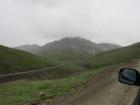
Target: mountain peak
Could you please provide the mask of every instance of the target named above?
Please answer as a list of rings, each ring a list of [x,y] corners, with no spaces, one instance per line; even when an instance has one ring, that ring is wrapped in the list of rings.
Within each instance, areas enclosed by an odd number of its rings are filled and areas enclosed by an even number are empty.
[[[25,47],[24,46],[20,47],[18,47],[18,49],[30,52],[35,54],[52,55],[66,55],[71,53],[76,54],[77,52],[77,55],[82,53],[86,54],[84,53],[91,54],[96,54],[100,52],[111,50],[117,48],[119,48],[119,46],[112,44],[105,43],[101,44],[97,44],[87,39],[85,39],[81,37],[66,37],[64,38],[63,38],[59,40],[52,42],[48,43],[43,46],[29,45]],[[37,47],[34,47],[35,46]]]
[[[88,40],[89,42],[89,40],[78,36],[75,36],[71,37],[65,37],[59,40]]]

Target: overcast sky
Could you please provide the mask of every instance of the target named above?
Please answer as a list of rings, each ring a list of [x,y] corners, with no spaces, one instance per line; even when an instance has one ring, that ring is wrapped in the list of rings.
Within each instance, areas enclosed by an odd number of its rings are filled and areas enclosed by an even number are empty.
[[[128,45],[140,41],[140,0],[0,0],[0,44],[12,47],[19,45],[26,44],[39,44],[41,45],[51,41],[57,40],[64,37],[75,36],[79,36],[93,41],[98,43],[103,42],[107,42],[114,43],[122,45]]]

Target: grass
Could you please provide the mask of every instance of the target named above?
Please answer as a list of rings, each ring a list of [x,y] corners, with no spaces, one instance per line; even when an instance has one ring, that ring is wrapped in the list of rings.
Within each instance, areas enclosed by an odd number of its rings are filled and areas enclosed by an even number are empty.
[[[49,58],[45,57],[37,56],[23,51],[17,50],[10,48],[2,46],[0,46],[0,74],[12,73],[13,72],[28,71],[33,69],[37,69],[52,66],[50,65],[58,64],[58,62]]]
[[[31,81],[25,80],[13,82],[12,83],[2,84],[0,87],[0,105],[21,105],[25,103],[36,101],[40,101],[42,97],[38,95],[41,91],[42,92],[46,95],[42,98],[48,99],[46,98],[57,96],[61,96],[73,89],[77,88],[78,87],[83,83],[87,81],[90,77],[95,75],[96,74],[101,73],[101,72],[106,69],[105,68],[99,69],[98,69],[90,71],[89,72],[83,73],[77,76],[69,77],[61,79],[51,80],[45,80]]]
[[[137,44],[134,44],[130,46],[117,49],[110,51],[104,52],[91,57],[91,58],[84,62],[83,63],[83,64],[87,64],[88,65],[92,68],[98,68],[111,65],[118,64],[125,62],[128,62],[133,59],[139,59],[140,57],[140,43],[135,43]]]
[[[89,70],[83,67],[77,65],[65,64],[65,65],[59,68],[56,68],[52,70],[48,70],[47,73],[48,75],[49,73],[50,78],[53,79],[58,79],[72,76],[81,74],[81,73],[89,71]]]
[[[136,59],[140,58],[140,43],[138,43],[131,46],[110,51],[105,52],[91,57],[91,58],[84,62],[83,61],[78,64],[80,65],[73,65],[71,62],[71,65],[66,65],[59,70],[53,70],[53,71],[49,73],[51,74],[57,78],[61,77],[61,79],[46,80],[30,81],[26,80],[13,82],[12,83],[2,84],[0,87],[0,105],[19,105],[30,102],[37,100],[36,101],[42,100],[42,97],[38,95],[42,91],[45,95],[43,98],[46,99],[50,97],[59,96],[63,95],[67,92],[78,87],[85,82],[92,76],[96,74],[100,73],[106,69],[100,67],[105,67],[109,65],[119,64],[123,62],[128,62],[129,60]],[[29,69],[27,70],[32,69],[38,67],[42,67],[48,65],[51,60],[48,63],[48,60],[45,61],[45,59],[41,57],[38,57],[29,53],[24,52],[3,47],[0,47],[0,71],[5,72],[4,70],[7,70],[7,72],[13,72],[8,70],[20,70],[22,67],[24,70]],[[77,76],[65,77],[71,74],[75,72],[80,72],[80,73],[81,74]],[[94,68],[100,68],[102,69],[88,70],[84,68],[84,66],[91,69]],[[78,59],[75,59],[71,57],[73,60],[73,62]],[[80,71],[85,71],[87,72],[82,72]],[[81,63],[82,65],[79,64]]]

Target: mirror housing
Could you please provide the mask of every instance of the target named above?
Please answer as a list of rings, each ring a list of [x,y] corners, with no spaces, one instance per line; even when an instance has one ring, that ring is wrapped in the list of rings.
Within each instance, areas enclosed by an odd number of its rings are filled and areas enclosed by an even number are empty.
[[[128,68],[122,68],[121,70],[120,68],[119,75],[119,80],[120,82],[125,84],[132,85],[140,86],[140,75],[138,71],[134,69]]]

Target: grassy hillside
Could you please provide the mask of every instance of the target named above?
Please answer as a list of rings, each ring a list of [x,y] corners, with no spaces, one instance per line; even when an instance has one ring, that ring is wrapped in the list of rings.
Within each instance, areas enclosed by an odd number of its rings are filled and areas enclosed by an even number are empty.
[[[57,41],[55,41],[48,43],[43,46],[33,45],[25,45],[16,47],[16,49],[20,49],[21,50],[31,52],[31,53],[45,56],[50,56],[51,58],[55,58],[68,62],[73,61],[71,62],[76,61],[81,61],[83,58],[84,60],[90,55],[94,55],[100,52],[106,51],[118,48],[120,48],[120,46],[118,45],[106,43],[97,44],[89,40],[84,39],[79,37],[68,37],[61,39]]]
[[[0,103],[6,105],[17,105],[26,103],[31,102],[38,101],[38,102],[44,99],[47,99],[55,96],[59,96],[63,95],[67,92],[71,91],[71,90],[76,88],[80,86],[81,84],[85,83],[88,79],[96,74],[99,74],[106,70],[109,70],[108,67],[110,68],[110,66],[107,67],[107,65],[113,65],[123,63],[129,61],[133,59],[139,59],[140,57],[140,43],[136,43],[136,44],[126,47],[110,51],[104,52],[86,59],[85,60],[83,63],[83,59],[80,63],[79,61],[80,66],[77,65],[67,64],[63,67],[56,70],[55,69],[49,73],[56,78],[61,78],[59,79],[48,80],[26,81],[18,81],[6,84],[2,84],[0,87]],[[65,77],[75,72],[80,72],[80,75],[73,75],[70,77]],[[41,97],[39,94],[40,92],[45,94],[45,96]],[[89,70],[83,68],[83,67],[87,67],[89,66],[90,71],[87,71]],[[118,65],[114,66],[111,67],[118,67]],[[86,72],[82,72],[80,71],[85,71],[86,70]]]
[[[77,73],[88,70],[89,69],[97,68],[109,65],[111,65],[119,63],[128,61],[132,59],[135,59],[140,58],[140,43],[136,43],[136,44],[126,47],[117,49],[110,51],[108,51],[98,54],[94,56],[89,54],[85,52],[80,52],[74,53],[72,50],[70,51],[65,52],[65,54],[59,54],[58,52],[58,56],[56,53],[56,57],[54,56],[50,59],[33,55],[32,54],[17,50],[1,46],[0,47],[0,73],[8,73],[12,72],[23,71],[27,70],[36,69],[48,66],[52,64],[54,64],[54,60],[51,59],[54,58],[61,60],[61,62],[65,62],[65,66],[62,68],[55,70],[52,71],[54,72],[50,72],[52,75],[52,77],[64,77],[72,74],[72,75],[76,73],[77,71]]]
[[[0,46],[0,74],[12,73],[13,72],[27,71],[29,70],[41,68],[51,66],[53,64],[58,63],[53,60],[48,58],[36,56],[32,54],[22,51],[17,50],[10,48],[2,46]]]
[[[105,66],[109,65],[118,64],[120,63],[129,61],[133,59],[139,59],[140,57],[140,43],[135,43],[137,44],[133,44],[133,45],[121,48],[110,51],[104,52],[96,55],[92,57],[83,63],[83,64],[87,65],[92,66],[92,68],[102,67]]]
[[[28,105],[35,105],[42,100],[57,96],[61,96],[65,94],[65,93],[70,91],[78,87],[82,84],[86,82],[87,80],[93,76],[98,74],[99,73],[103,72],[104,69],[107,69],[105,68],[101,68],[103,69],[98,69],[93,71],[89,71],[85,73],[83,73],[77,76],[69,77],[61,79],[50,80],[32,81],[18,81],[6,84],[2,84],[0,87],[0,105],[24,105],[26,103],[33,103]],[[45,96],[41,96],[38,94],[42,93],[46,95]],[[34,103],[36,104],[33,104]]]

